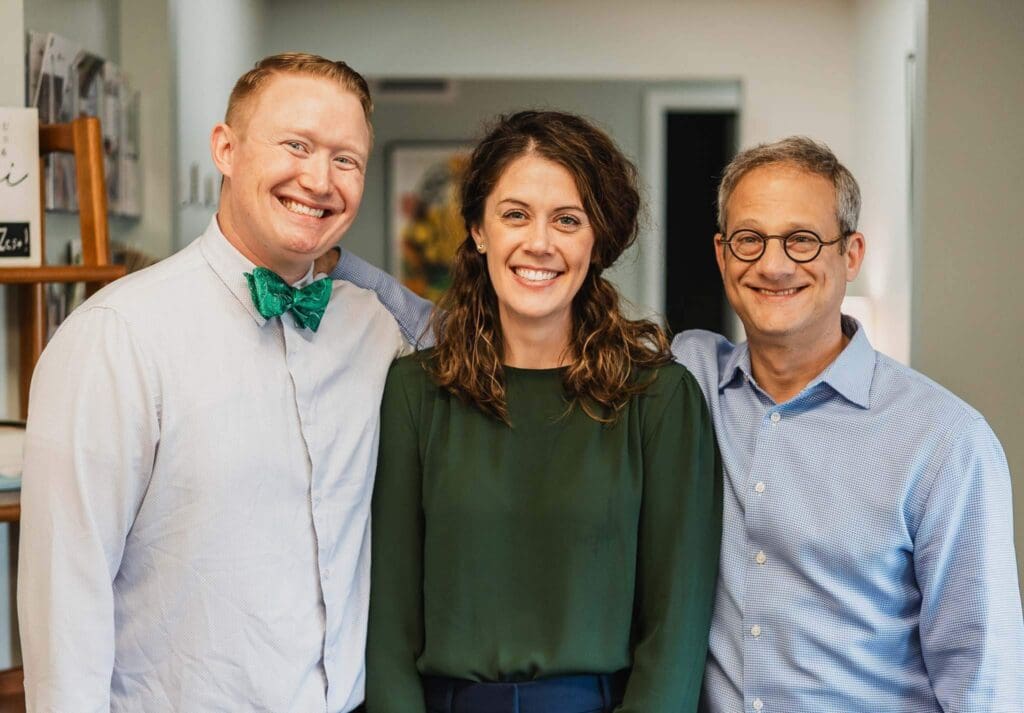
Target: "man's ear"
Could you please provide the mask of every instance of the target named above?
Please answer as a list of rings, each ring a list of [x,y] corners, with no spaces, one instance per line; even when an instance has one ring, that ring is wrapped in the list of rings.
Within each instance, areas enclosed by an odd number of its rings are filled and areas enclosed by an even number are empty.
[[[713,240],[714,242],[714,251],[720,274],[724,278],[724,254],[726,247],[719,242],[723,237],[721,233],[716,233]]]
[[[846,244],[846,250],[844,256],[846,260],[846,276],[847,282],[852,282],[857,276],[863,264],[866,251],[866,242],[864,237],[860,232],[855,232],[847,237]]]
[[[216,166],[223,176],[230,178],[232,174],[233,156],[234,152],[237,147],[238,137],[235,131],[227,124],[222,122],[214,126],[210,138],[210,148],[212,158]]]

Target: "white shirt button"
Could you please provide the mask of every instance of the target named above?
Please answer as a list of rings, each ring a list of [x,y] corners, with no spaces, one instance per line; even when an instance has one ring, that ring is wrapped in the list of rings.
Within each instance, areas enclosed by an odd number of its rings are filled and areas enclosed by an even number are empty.
[[[773,423],[777,423],[781,420],[781,416],[779,412],[773,412],[770,418]]]
[[[755,559],[756,563],[763,566],[766,562],[766,554],[762,551],[760,551],[756,554]]]
[[[326,568],[323,571],[323,579],[325,580],[329,579],[330,575],[330,569]]]
[[[750,631],[752,636],[759,638],[762,632],[761,627],[756,624],[752,626]]]
[[[762,481],[760,481],[756,483],[755,487],[755,491],[759,494],[764,492],[766,488],[766,484]]]
[[[761,711],[764,704],[760,698],[755,698],[752,703],[752,705],[755,711]]]

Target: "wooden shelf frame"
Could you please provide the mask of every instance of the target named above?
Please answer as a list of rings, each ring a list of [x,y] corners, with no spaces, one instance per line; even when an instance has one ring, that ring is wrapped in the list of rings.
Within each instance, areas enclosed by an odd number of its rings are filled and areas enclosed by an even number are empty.
[[[125,274],[125,267],[121,265],[90,266],[84,265],[57,265],[32,268],[0,268],[0,284],[20,284],[75,283],[79,282],[90,283],[103,283],[113,281]]]
[[[22,285],[19,290],[20,330],[20,408],[22,419],[27,416],[29,390],[32,374],[45,345],[47,334],[47,313],[43,284],[81,282],[86,283],[86,294],[90,295],[105,284],[124,275],[125,267],[111,264],[110,258],[103,143],[100,122],[96,117],[80,117],[67,124],[41,125],[39,131],[40,175],[44,176],[43,156],[53,153],[72,153],[75,161],[83,265],[43,265],[33,268],[0,268],[0,283]],[[41,217],[40,249],[45,259],[45,209]],[[45,206],[45,193],[41,181],[41,206]]]

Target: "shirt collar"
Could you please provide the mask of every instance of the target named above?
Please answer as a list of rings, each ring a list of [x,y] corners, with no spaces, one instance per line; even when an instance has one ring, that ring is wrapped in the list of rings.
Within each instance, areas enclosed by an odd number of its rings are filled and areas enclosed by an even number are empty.
[[[719,390],[723,389],[731,383],[736,378],[743,376],[752,381],[753,379],[748,343],[743,342],[731,350],[723,366],[720,371],[720,379],[718,385]]]
[[[863,328],[854,318],[842,314],[842,331],[851,340],[836,359],[817,377],[808,384],[804,391],[810,390],[819,383],[825,383],[846,399],[863,408],[870,408],[870,392],[876,358],[876,353],[871,345]],[[753,378],[748,343],[744,342],[734,347],[721,368],[718,389],[722,390],[741,375],[753,383]]]
[[[870,408],[870,393],[876,360],[876,353],[869,341],[865,331],[856,319],[843,314],[842,319],[842,331],[850,340],[838,357],[824,370],[820,376],[809,384],[809,388],[820,382],[825,383],[849,401],[865,409]]]
[[[215,214],[200,238],[200,248],[208,263],[227,288],[261,328],[268,321],[256,309],[244,274],[251,271],[257,266],[238,251],[228,240],[221,231]],[[291,285],[295,287],[303,287],[314,279],[312,264],[304,277]]]

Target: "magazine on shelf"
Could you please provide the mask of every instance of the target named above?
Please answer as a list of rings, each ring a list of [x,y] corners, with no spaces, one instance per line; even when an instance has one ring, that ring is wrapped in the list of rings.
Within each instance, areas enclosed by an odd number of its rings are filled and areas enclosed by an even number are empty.
[[[108,209],[111,214],[138,217],[141,212],[141,179],[139,129],[139,94],[132,90],[123,72],[117,65],[83,49],[77,43],[54,33],[29,32],[27,37],[26,94],[29,104],[38,108],[41,123],[66,123],[79,116],[99,117],[102,133]],[[74,158],[66,154],[49,154],[45,160],[46,210],[73,211],[78,210]]]
[[[45,52],[48,37],[47,33],[29,32],[26,44],[27,52],[26,66],[27,70],[26,100],[28,106],[38,106],[38,96],[43,59]]]
[[[70,122],[75,116],[75,101],[77,73],[74,67],[81,49],[78,44],[54,33],[48,33],[42,63],[36,105],[39,111],[39,121],[44,124]],[[73,157],[65,154],[50,154],[45,158],[46,176],[46,209],[68,211],[77,209],[75,185],[75,170]]]

